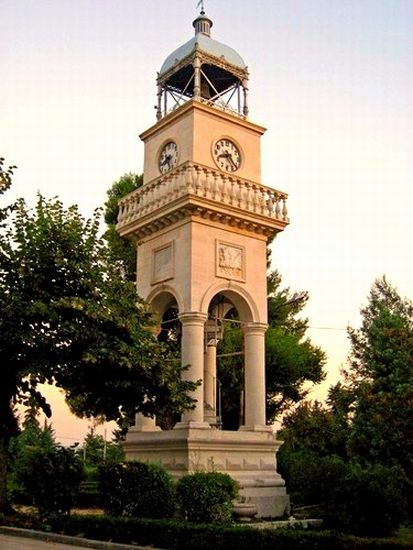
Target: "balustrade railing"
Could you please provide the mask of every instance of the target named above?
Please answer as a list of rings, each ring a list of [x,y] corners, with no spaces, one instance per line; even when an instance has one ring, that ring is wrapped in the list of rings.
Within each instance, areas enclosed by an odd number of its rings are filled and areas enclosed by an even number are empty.
[[[119,206],[118,226],[122,227],[130,222],[153,212],[165,205],[185,196],[199,197],[222,204],[231,206],[266,217],[288,222],[287,199],[287,194],[257,183],[199,165],[187,162],[172,172],[165,174],[141,187],[120,201]]]

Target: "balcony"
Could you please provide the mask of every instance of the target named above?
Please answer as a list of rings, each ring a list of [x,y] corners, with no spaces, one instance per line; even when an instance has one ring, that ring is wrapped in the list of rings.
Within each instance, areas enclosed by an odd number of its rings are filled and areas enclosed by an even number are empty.
[[[117,228],[121,236],[138,239],[143,237],[188,217],[200,217],[220,224],[229,225],[248,231],[271,237],[285,228],[289,222],[287,207],[287,194],[266,186],[187,161],[175,169],[146,184],[123,198],[120,202]]]

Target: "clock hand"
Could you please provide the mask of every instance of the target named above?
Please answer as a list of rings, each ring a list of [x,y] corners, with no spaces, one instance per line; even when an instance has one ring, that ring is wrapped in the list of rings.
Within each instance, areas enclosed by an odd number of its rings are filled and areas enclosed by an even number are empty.
[[[237,169],[237,166],[234,161],[231,154],[228,153],[228,157],[227,157],[234,168],[235,169]]]
[[[163,166],[167,164],[169,168],[170,164],[171,158],[171,155],[166,155],[164,159],[161,162],[161,166]]]
[[[237,167],[235,163],[231,154],[227,151],[225,152],[220,154],[217,158],[218,159],[222,157],[228,160],[236,171]]]

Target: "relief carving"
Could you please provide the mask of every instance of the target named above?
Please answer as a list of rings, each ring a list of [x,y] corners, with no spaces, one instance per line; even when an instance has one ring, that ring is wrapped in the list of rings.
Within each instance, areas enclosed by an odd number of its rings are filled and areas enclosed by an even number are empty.
[[[174,277],[173,243],[169,243],[169,244],[161,248],[157,249],[153,251],[153,282],[163,281]]]
[[[217,276],[219,276],[239,280],[245,280],[244,267],[244,247],[233,245],[221,242],[217,242]]]

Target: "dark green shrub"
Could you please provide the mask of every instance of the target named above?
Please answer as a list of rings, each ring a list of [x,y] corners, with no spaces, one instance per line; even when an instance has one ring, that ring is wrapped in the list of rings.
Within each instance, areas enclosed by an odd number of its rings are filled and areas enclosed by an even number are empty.
[[[328,506],[326,522],[330,526],[359,535],[368,536],[384,536],[389,535],[396,530],[403,519],[405,508],[405,501],[403,496],[402,477],[397,469],[376,465],[363,468],[358,464],[350,464],[346,475],[337,481],[337,485],[332,492],[331,500]]]
[[[103,467],[100,471],[100,479],[103,507],[108,515],[145,518],[167,518],[173,515],[175,508],[174,488],[171,476],[160,466],[156,464],[149,464],[136,461],[132,461]]]
[[[331,492],[335,489],[337,482],[348,472],[348,466],[340,457],[335,455],[322,457],[313,452],[307,451],[300,451],[290,452],[282,454],[280,450],[277,456],[279,471],[286,481],[288,492],[290,495],[293,505],[316,505],[326,503],[331,497]]]
[[[232,500],[238,495],[238,484],[227,474],[216,472],[198,472],[181,477],[177,484],[177,496],[181,512],[184,518],[192,522],[199,523],[224,523],[230,521],[232,516]]]
[[[17,524],[17,517],[9,518],[7,524],[36,529],[45,529],[74,536],[80,536],[95,540],[108,541],[174,550],[252,550],[411,550],[412,546],[408,541],[404,543],[398,540],[361,538],[329,531],[316,531],[289,529],[254,529],[249,527],[204,525],[198,525],[170,520],[156,520],[101,516],[81,516],[71,515],[51,518],[47,525],[37,520],[29,524],[26,517],[23,525]]]
[[[18,473],[18,480],[23,487],[25,494],[32,504],[36,506],[41,516],[47,516],[51,514],[67,514],[76,503],[79,487],[83,477],[83,465],[72,449],[59,446],[45,450],[38,447],[27,448],[25,455],[22,459]]]

